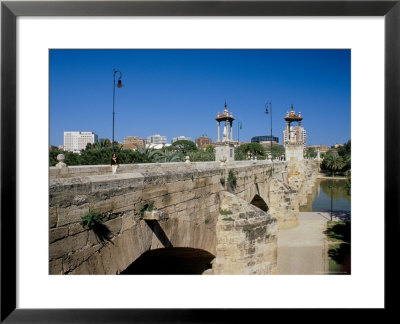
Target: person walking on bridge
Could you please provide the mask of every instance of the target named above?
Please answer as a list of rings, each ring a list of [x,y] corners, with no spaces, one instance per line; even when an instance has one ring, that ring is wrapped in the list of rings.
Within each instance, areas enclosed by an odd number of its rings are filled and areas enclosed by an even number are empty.
[[[115,151],[112,155],[111,163],[112,169],[112,173],[116,175],[117,169],[119,166],[118,156],[117,158]]]

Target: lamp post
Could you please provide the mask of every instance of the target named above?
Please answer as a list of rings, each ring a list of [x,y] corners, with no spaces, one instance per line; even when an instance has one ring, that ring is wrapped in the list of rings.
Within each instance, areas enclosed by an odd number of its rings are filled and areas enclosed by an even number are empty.
[[[116,86],[119,88],[123,87],[121,79],[122,75],[122,73],[118,70],[114,69],[114,71],[113,78],[114,76],[113,83],[113,118],[112,137],[112,150],[113,154],[115,152],[114,147],[114,138],[115,120],[115,88]],[[116,76],[117,72],[119,75],[117,84],[116,81]]]
[[[238,145],[240,145],[240,141],[239,132],[241,128],[242,130],[242,122],[238,122]]]
[[[267,102],[265,105],[266,111],[265,109],[265,114],[269,114],[268,106],[270,107],[270,111],[271,123],[271,130],[270,145],[271,157],[272,155],[272,104],[271,102]]]
[[[332,194],[333,196],[333,192],[332,188],[333,190],[333,185],[331,184],[329,185],[331,196],[331,207],[330,218],[332,222],[332,204],[333,198]]]

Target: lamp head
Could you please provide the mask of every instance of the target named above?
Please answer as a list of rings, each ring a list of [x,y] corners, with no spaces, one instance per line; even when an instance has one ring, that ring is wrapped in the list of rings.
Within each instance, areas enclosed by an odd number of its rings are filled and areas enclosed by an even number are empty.
[[[122,88],[123,86],[121,79],[119,79],[117,84],[115,85],[119,88]]]

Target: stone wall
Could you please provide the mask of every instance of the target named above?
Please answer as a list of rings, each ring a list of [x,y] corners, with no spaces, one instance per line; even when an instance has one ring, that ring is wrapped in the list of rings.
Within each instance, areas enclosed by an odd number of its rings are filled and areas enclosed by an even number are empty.
[[[287,179],[298,185],[299,175],[290,173],[286,162],[250,161],[234,161],[221,166],[219,162],[193,163],[174,163],[131,165],[122,165],[118,174],[112,176],[109,166],[68,167],[69,171],[62,176],[58,175],[56,168],[51,168],[49,192],[50,210],[49,232],[50,250],[50,274],[113,274],[121,272],[146,251],[166,247],[189,247],[204,250],[216,256],[216,273],[239,271],[237,267],[233,270],[223,269],[222,265],[230,263],[223,260],[218,242],[218,232],[227,232],[221,224],[220,205],[222,197],[229,200],[227,191],[231,192],[238,200],[249,203],[256,197],[267,208],[269,217],[275,216],[279,223],[294,227],[298,211],[299,201],[296,197],[298,190],[305,190],[306,185],[295,189],[284,183]],[[233,223],[235,228],[244,227],[246,222],[258,223],[254,238],[246,237],[247,233],[239,231],[238,239],[243,239],[243,247],[255,253],[248,254],[257,261],[249,267],[250,260],[241,259],[242,273],[274,273],[273,248],[273,234],[268,234],[264,224],[266,215],[255,213],[258,208],[252,206],[249,210],[257,216],[248,217],[246,221],[239,219]],[[101,240],[93,232],[82,227],[81,219],[90,209],[100,213],[109,232],[107,239]],[[141,212],[141,208],[153,201],[156,215],[160,215],[159,220],[149,219]],[[269,245],[264,251],[270,262],[259,257],[259,247]],[[230,172],[236,181],[228,181]],[[266,239],[265,235],[270,235],[271,242]],[[312,167],[303,169],[310,173]],[[232,244],[237,245],[235,239]],[[235,215],[240,215],[239,210]]]
[[[276,218],[230,193],[225,191],[220,193],[220,209],[221,209],[216,228],[217,238],[217,243],[216,247],[217,255],[213,263],[212,274],[274,274],[277,270],[277,225]]]

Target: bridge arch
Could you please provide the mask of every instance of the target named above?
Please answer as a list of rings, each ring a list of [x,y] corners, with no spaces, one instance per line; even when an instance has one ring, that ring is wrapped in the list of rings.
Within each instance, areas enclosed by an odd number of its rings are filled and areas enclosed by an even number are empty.
[[[269,208],[267,204],[261,196],[257,194],[256,193],[250,203],[253,205],[266,212],[270,209]]]
[[[177,275],[184,274],[202,274],[207,270],[212,268],[211,262],[215,257],[214,255],[202,249],[179,247],[172,247],[168,248],[162,248],[150,250],[145,252],[133,262],[123,271],[119,274],[125,275],[134,274],[153,274],[158,275],[173,274]]]

